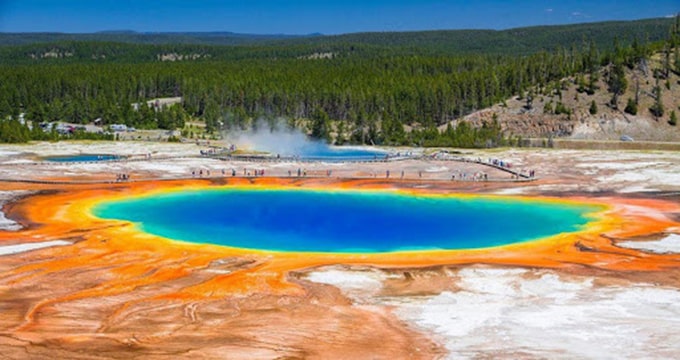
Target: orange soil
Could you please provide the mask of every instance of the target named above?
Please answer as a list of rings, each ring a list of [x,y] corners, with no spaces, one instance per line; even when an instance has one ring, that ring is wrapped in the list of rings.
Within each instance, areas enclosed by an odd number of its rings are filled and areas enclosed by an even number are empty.
[[[430,190],[414,189],[408,181],[394,182],[373,179],[357,180],[256,178],[252,179],[234,179],[149,182],[103,185],[68,185],[8,184],[7,189],[50,190],[14,203],[4,209],[10,218],[18,219],[26,228],[17,232],[0,232],[0,246],[34,241],[73,240],[75,245],[55,247],[12,257],[5,265],[0,264],[0,293],[24,286],[23,295],[41,292],[32,288],[44,283],[52,274],[61,284],[51,285],[47,295],[24,301],[0,316],[0,333],[24,334],[21,339],[41,339],[47,331],[57,337],[66,326],[84,326],[69,338],[75,342],[82,335],[113,331],[148,303],[185,307],[199,301],[204,306],[227,299],[274,297],[276,305],[283,299],[304,299],[314,305],[310,298],[337,304],[337,294],[311,287],[291,276],[294,272],[321,266],[338,264],[380,267],[386,269],[412,268],[475,263],[565,269],[576,265],[616,272],[651,272],[680,269],[680,254],[655,254],[616,247],[611,239],[628,238],[659,233],[680,226],[666,215],[680,212],[679,204],[655,199],[630,199],[614,197],[554,199],[542,198],[551,201],[604,204],[606,208],[586,230],[573,234],[564,234],[540,241],[479,250],[430,251],[377,254],[339,254],[254,251],[210,245],[188,244],[164,239],[137,231],[132,224],[95,218],[88,210],[99,201],[154,192],[212,186],[295,187],[334,189],[396,189],[410,193],[447,194],[461,191],[452,183],[430,183]],[[64,319],[57,316],[67,304],[92,304],[103,298],[116,299],[117,307],[103,311],[95,325],[79,324],[77,319]],[[412,345],[414,335],[404,335],[403,346],[385,350],[399,354]],[[465,192],[484,192],[484,185],[466,185]],[[299,346],[306,351],[303,356],[315,355],[311,345]],[[389,326],[391,333],[375,333],[379,336],[396,336],[394,326]],[[142,295],[123,299],[133,293]],[[430,344],[430,351],[440,351]],[[93,275],[82,275],[87,271],[93,271]]]
[[[479,250],[429,251],[380,254],[340,254],[276,252],[256,251],[209,245],[200,245],[175,242],[137,231],[132,224],[95,218],[88,212],[92,205],[103,200],[149,193],[213,186],[207,181],[195,180],[191,181],[169,181],[161,183],[152,182],[90,186],[52,194],[33,196],[14,205],[11,211],[32,224],[25,230],[15,233],[0,233],[0,245],[35,240],[43,241],[79,237],[83,239],[72,247],[56,248],[50,250],[58,260],[40,265],[58,268],[70,265],[69,261],[86,261],[81,257],[74,260],[68,256],[86,249],[101,249],[109,252],[150,251],[172,258],[191,250],[195,258],[188,267],[197,266],[225,256],[237,256],[255,260],[262,265],[240,275],[233,274],[215,280],[221,290],[230,293],[234,291],[253,291],[251,284],[242,277],[251,272],[269,274],[268,283],[275,289],[294,292],[298,286],[292,286],[283,279],[288,271],[331,264],[372,265],[383,267],[412,267],[451,264],[482,263],[554,268],[573,263],[596,266],[614,270],[657,270],[678,265],[679,256],[650,254],[631,249],[625,249],[613,246],[610,238],[627,238],[658,233],[679,225],[664,215],[670,213],[680,213],[680,205],[660,200],[640,199],[575,197],[567,199],[539,198],[545,200],[563,202],[580,202],[602,204],[608,207],[586,230],[575,234],[564,234],[540,241]],[[235,178],[228,180],[228,186],[277,187],[297,187],[331,189],[363,189],[370,190],[393,189],[395,184],[377,180],[343,180],[263,178],[249,179]],[[447,183],[438,183],[436,189],[404,189],[398,190],[416,194],[444,194],[452,192]],[[196,288],[189,291],[205,297],[204,289]],[[133,273],[144,270],[131,265],[129,271]],[[594,251],[582,251],[585,247]]]

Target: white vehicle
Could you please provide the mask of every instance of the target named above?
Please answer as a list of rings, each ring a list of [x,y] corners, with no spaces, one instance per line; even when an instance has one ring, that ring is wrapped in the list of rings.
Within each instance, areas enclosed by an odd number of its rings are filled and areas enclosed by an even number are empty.
[[[117,132],[123,132],[127,131],[127,126],[123,124],[112,124],[110,127],[112,131]]]

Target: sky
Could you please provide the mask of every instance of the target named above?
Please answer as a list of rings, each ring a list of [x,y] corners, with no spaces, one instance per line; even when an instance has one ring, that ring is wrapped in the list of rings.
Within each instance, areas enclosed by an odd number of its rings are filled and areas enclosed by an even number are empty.
[[[371,31],[401,31],[451,29],[503,29],[527,26],[576,23],[612,20],[627,20],[669,16],[680,12],[680,0],[656,0],[648,2],[637,0],[542,0],[511,1],[494,0],[243,0],[0,0],[0,32],[51,32],[82,33],[111,30],[132,30],[142,32],[222,31],[256,34],[309,34],[313,33],[334,34]]]

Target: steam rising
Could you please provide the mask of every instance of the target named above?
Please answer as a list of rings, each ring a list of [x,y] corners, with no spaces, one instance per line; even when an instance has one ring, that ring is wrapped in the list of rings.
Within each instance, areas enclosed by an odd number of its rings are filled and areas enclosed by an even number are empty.
[[[330,148],[326,143],[319,141],[312,140],[308,136],[298,129],[292,128],[282,119],[278,119],[273,122],[269,122],[262,120],[258,120],[255,126],[249,130],[245,130],[229,131],[224,137],[228,142],[235,145],[240,149],[244,149],[268,152],[272,154],[278,154],[282,156],[302,156],[328,152]]]

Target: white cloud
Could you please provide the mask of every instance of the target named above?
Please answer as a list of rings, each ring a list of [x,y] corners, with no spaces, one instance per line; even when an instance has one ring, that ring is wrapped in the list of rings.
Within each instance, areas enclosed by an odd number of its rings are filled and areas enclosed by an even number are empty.
[[[553,9],[552,8],[549,8],[545,9],[545,12],[550,13],[554,12],[553,11]]]
[[[591,18],[591,16],[590,15],[577,11],[575,11],[570,14],[572,18]]]

